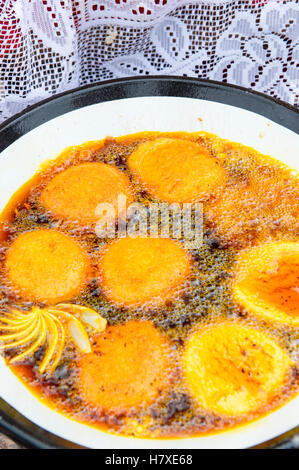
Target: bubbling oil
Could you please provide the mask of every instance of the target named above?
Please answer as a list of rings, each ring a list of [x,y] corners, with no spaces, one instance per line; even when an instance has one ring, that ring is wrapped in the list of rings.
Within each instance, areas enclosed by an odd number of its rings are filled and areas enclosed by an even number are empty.
[[[101,162],[114,166],[128,177],[132,184],[134,200],[147,206],[158,200],[150,196],[145,187],[135,180],[127,165],[128,158],[140,144],[163,137],[184,139],[200,143],[226,172],[226,177],[215,194],[205,200],[203,208],[204,214],[203,244],[196,249],[190,250],[191,268],[188,276],[167,301],[159,305],[148,303],[143,306],[117,306],[107,300],[96,276],[91,279],[86,289],[71,302],[91,307],[107,320],[111,327],[131,321],[142,320],[150,321],[167,340],[172,367],[167,383],[152,403],[133,407],[126,411],[104,410],[87,402],[80,392],[78,384],[80,353],[68,342],[59,365],[50,379],[38,373],[37,363],[44,351],[38,350],[34,357],[19,365],[11,367],[14,372],[36,395],[50,406],[78,420],[110,432],[141,437],[159,438],[178,437],[214,432],[254,419],[280,406],[297,393],[299,384],[298,363],[298,329],[264,322],[247,313],[234,301],[232,290],[236,261],[241,250],[264,242],[277,240],[298,241],[299,223],[299,201],[298,174],[284,165],[247,147],[222,140],[210,134],[160,133],[145,133],[116,139],[109,138],[102,142],[83,145],[66,149],[59,158],[45,165],[29,185],[30,189],[9,205],[2,218],[2,240],[0,254],[1,268],[0,305],[1,309],[12,307],[28,310],[35,304],[24,300],[5,279],[4,270],[6,253],[14,239],[21,233],[33,230],[50,229],[68,234],[82,246],[88,254],[92,265],[96,267],[99,256],[111,240],[98,237],[90,226],[79,226],[66,220],[61,220],[45,210],[40,201],[41,193],[53,177],[71,166],[89,162]],[[203,408],[192,396],[184,380],[181,362],[186,343],[193,331],[208,325],[212,326],[226,320],[239,322],[272,336],[294,362],[281,389],[265,404],[259,409],[240,416],[227,417]],[[262,180],[267,181],[264,188],[261,184]],[[92,331],[88,332],[92,342]],[[170,218],[170,229],[173,222]]]

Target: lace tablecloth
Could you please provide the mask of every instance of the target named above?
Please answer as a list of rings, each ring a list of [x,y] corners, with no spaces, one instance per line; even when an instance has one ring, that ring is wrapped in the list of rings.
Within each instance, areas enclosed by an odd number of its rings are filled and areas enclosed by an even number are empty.
[[[299,1],[255,0],[199,0],[195,1],[175,0],[0,0],[0,120],[5,119],[28,105],[64,90],[101,80],[136,75],[172,74],[206,78],[233,83],[254,89],[282,99],[294,105],[299,105],[299,71],[297,67],[299,59]]]
[[[299,105],[299,2],[275,0],[97,0],[0,0],[0,122],[29,105],[62,91],[101,80],[137,75],[171,74],[205,78],[236,84],[263,92],[286,101],[293,105]],[[0,437],[0,448],[8,443]]]
[[[24,448],[20,445],[14,442],[13,441],[2,434],[0,432],[0,450],[7,449],[21,449]]]

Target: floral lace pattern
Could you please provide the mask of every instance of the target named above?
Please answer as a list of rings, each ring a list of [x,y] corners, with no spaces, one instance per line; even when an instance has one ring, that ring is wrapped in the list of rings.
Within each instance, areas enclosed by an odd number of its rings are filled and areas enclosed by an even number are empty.
[[[106,79],[138,75],[170,74],[206,78],[236,84],[263,92],[295,105],[299,105],[299,2],[282,0],[200,0],[194,1],[172,0],[0,0],[0,120],[7,118],[28,105],[52,95],[74,87]]]

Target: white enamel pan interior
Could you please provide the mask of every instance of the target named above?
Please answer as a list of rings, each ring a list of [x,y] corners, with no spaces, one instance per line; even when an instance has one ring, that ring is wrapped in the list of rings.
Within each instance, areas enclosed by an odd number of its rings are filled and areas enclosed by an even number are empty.
[[[124,99],[96,104],[73,111],[51,120],[41,125],[20,138],[4,150],[0,156],[0,211],[4,208],[12,194],[36,172],[42,162],[57,155],[66,147],[110,136],[117,136],[144,131],[207,131],[229,140],[239,142],[252,147],[265,154],[269,154],[299,171],[299,135],[257,114],[235,107],[214,102],[188,98],[162,97],[141,97]],[[243,448],[253,446],[271,439],[299,425],[299,396],[271,414],[256,421],[233,430],[201,437],[170,440],[150,440],[122,437],[108,434],[69,419],[50,409],[32,395],[12,373],[0,358],[0,396],[10,405],[31,421],[50,432],[80,445],[92,448],[114,449],[147,448]]]

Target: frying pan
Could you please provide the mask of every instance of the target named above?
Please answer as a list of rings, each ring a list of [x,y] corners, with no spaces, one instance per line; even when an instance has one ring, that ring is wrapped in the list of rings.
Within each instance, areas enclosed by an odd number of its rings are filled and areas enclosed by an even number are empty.
[[[156,76],[107,81],[65,92],[31,107],[3,123],[0,128],[0,211],[4,207],[13,193],[36,172],[42,162],[57,155],[66,147],[92,140],[99,140],[107,136],[116,136],[143,131],[205,131],[214,133],[221,137],[253,147],[264,154],[268,154],[299,170],[299,127],[298,110],[285,103],[270,98],[262,94],[231,85],[210,81],[175,77]],[[69,419],[49,408],[30,393],[14,375],[0,357],[0,428],[14,438],[32,447],[45,448],[65,448],[84,447],[110,449],[169,448],[243,448],[256,446],[290,432],[299,425],[299,395],[272,413],[253,422],[218,434],[182,439],[151,440],[111,435]]]

